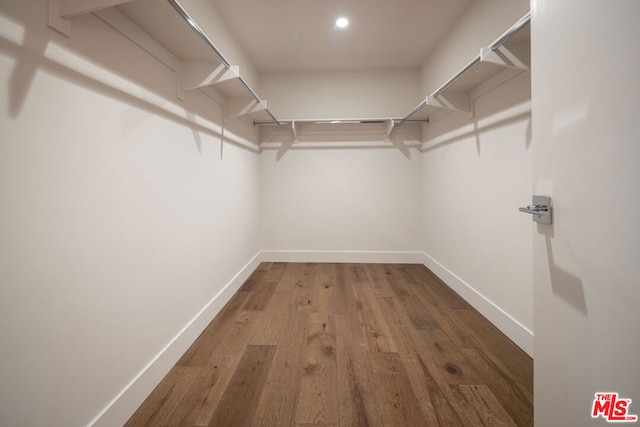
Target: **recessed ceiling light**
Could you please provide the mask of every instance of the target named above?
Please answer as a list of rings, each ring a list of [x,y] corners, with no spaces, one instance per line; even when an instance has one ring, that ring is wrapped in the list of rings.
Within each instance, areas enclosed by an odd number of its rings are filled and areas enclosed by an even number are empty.
[[[336,21],[335,23],[336,27],[341,28],[346,28],[349,24],[349,20],[345,17],[339,17]]]

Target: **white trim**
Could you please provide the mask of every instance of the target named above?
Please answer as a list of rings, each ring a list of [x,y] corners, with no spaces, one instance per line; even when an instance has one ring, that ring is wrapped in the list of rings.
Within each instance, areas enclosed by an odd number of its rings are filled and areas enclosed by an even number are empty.
[[[422,263],[422,253],[417,251],[416,252],[402,251],[320,251],[298,250],[263,250],[261,254],[263,262],[316,262],[320,263],[324,262],[339,263],[388,263],[411,264],[418,264]]]
[[[422,263],[451,288],[483,315],[493,324],[530,356],[533,357],[533,349],[534,337],[533,332],[523,325],[509,314],[485,296],[426,253],[422,253]]]
[[[259,251],[200,311],[184,327],[124,388],[88,425],[97,427],[123,425],[150,394],[159,383],[206,327],[255,270],[261,262],[261,254]]]

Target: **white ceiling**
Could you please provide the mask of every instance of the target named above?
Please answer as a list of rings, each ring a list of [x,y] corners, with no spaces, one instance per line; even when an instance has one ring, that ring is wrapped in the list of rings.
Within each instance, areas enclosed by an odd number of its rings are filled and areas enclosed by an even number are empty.
[[[242,47],[259,71],[369,69],[415,67],[422,65],[430,50],[435,46],[472,0],[209,0],[216,7],[235,39]],[[335,28],[335,20],[340,15],[348,17],[350,24],[348,28],[341,30]]]

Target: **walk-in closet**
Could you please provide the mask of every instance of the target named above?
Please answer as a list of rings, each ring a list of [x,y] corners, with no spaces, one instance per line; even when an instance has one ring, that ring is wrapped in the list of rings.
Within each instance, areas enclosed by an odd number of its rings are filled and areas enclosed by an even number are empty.
[[[632,116],[640,88],[637,76],[640,3],[635,1],[453,0],[0,0],[0,231],[0,425],[12,426],[409,425],[597,426],[608,421],[632,421],[640,411],[637,326],[640,322],[639,229],[633,215],[640,208],[639,121]],[[626,404],[624,413],[606,409],[613,395]]]

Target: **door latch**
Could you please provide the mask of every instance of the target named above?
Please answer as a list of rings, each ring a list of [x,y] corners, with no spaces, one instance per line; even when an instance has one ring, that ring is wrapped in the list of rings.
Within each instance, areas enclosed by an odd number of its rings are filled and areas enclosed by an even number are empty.
[[[520,207],[518,211],[531,214],[533,221],[544,224],[552,224],[552,215],[551,196],[541,196],[534,195],[532,198],[532,204],[525,207]]]

